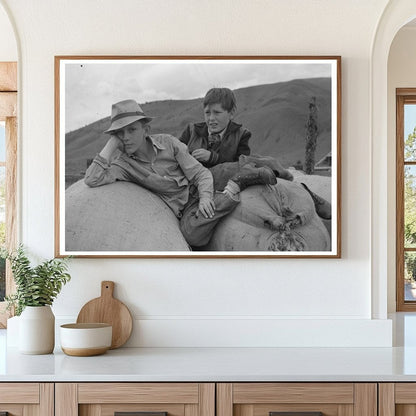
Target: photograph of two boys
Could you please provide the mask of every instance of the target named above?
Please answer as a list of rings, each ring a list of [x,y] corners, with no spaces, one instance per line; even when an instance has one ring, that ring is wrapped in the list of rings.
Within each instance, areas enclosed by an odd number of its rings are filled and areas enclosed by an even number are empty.
[[[57,139],[59,196],[57,204],[59,254],[116,256],[131,255],[218,255],[325,256],[338,255],[338,231],[339,133],[339,58],[269,59],[182,59],[84,59],[63,57],[58,59],[59,79],[59,110],[56,115],[59,132]]]

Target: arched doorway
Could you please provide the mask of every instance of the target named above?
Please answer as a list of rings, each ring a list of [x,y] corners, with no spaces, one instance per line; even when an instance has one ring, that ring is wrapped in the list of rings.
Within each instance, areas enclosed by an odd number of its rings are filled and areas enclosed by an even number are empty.
[[[372,121],[371,125],[372,147],[371,159],[372,175],[372,234],[371,238],[372,270],[372,317],[378,319],[386,319],[388,310],[386,301],[395,289],[395,282],[391,283],[395,275],[395,233],[395,227],[392,228],[391,223],[395,216],[395,172],[389,152],[391,145],[390,141],[396,139],[389,136],[388,131],[389,110],[388,95],[388,58],[391,45],[398,31],[405,25],[416,17],[416,3],[412,0],[399,0],[389,3],[380,19],[373,43],[371,66],[371,109]]]

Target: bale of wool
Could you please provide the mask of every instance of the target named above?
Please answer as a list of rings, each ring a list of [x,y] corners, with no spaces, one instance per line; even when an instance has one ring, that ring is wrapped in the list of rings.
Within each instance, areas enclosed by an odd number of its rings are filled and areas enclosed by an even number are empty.
[[[168,206],[155,194],[131,182],[118,182],[94,188],[90,188],[81,180],[69,187],[65,193],[65,238],[66,250],[71,252],[118,251],[124,252],[149,251],[189,251],[189,248],[179,229],[178,220]]]
[[[331,202],[332,191],[331,186],[332,186],[331,177],[318,175],[306,175],[303,171],[292,169],[288,170],[292,173],[295,182],[307,184],[305,185],[318,196],[326,200],[326,201]],[[332,221],[330,220],[321,219],[328,231],[331,236],[332,225]]]
[[[165,251],[190,251],[188,246],[180,231],[178,221],[168,206],[155,194],[133,183],[127,182],[119,182],[95,188],[90,188],[80,180],[65,191],[65,210],[66,250],[71,252],[118,251],[122,252]],[[299,183],[302,182],[319,195],[330,201],[331,195],[331,178],[294,172],[294,182],[278,179],[277,184],[272,186],[252,186],[240,193],[241,202],[234,211],[219,223],[209,244],[204,250],[211,251],[327,251],[331,249],[330,227],[331,221],[323,221],[317,216],[312,199],[308,193]],[[287,221],[298,216],[303,223],[289,227]]]
[[[295,251],[314,252],[329,251],[331,247],[331,240],[326,227],[316,213],[314,204],[310,195],[299,183],[278,179],[276,185],[260,186],[253,186],[246,189],[240,194],[241,201],[234,211],[222,220],[218,225],[207,249],[217,251]]]

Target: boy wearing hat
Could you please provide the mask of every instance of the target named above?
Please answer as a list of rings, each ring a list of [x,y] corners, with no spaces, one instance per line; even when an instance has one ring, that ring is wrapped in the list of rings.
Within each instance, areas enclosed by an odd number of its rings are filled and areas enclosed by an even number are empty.
[[[125,100],[112,105],[111,126],[105,133],[110,134],[110,139],[88,168],[85,177],[85,183],[92,188],[120,180],[133,182],[154,192],[168,205],[180,220],[180,228],[187,242],[193,247],[204,246],[208,243],[219,220],[233,210],[239,202],[239,192],[248,186],[256,184],[276,184],[276,178],[271,169],[266,167],[258,168],[248,166],[241,170],[229,180],[223,192],[214,193],[212,173],[189,154],[187,146],[171,135],[165,134],[149,135],[151,118],[146,115],[135,100]]]

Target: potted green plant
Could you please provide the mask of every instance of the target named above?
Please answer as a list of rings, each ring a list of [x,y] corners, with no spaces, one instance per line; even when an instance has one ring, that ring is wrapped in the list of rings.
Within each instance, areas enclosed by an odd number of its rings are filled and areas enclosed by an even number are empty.
[[[32,266],[24,248],[21,244],[16,250],[2,254],[10,261],[11,268],[16,286],[16,292],[5,297],[9,310],[14,310],[14,314],[19,316],[19,351],[27,354],[45,354],[50,353],[54,350],[55,319],[51,307],[53,302],[63,287],[70,279],[68,271],[68,258],[46,260],[36,266]]]

